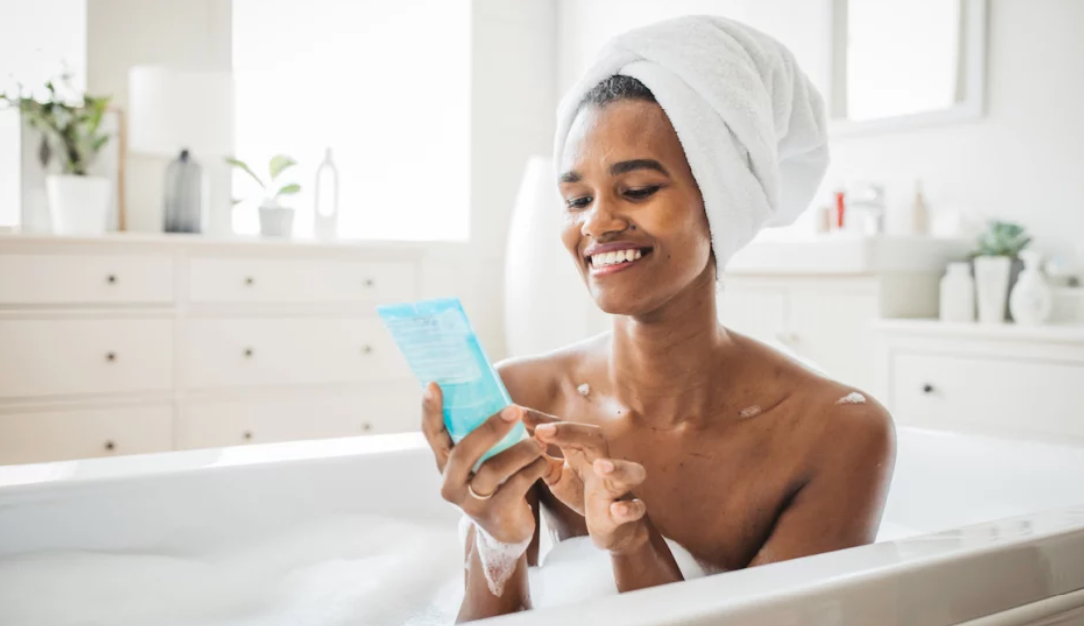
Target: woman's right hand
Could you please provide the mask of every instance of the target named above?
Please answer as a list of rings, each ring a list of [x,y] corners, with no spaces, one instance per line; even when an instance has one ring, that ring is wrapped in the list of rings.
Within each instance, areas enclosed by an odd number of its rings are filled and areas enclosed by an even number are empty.
[[[543,445],[532,438],[520,442],[485,461],[475,474],[472,469],[482,456],[508,434],[524,414],[524,409],[512,405],[490,417],[457,444],[453,443],[443,421],[443,397],[439,385],[431,382],[426,388],[423,401],[423,431],[433,451],[439,471],[443,473],[442,498],[458,507],[493,538],[505,543],[516,544],[526,541],[533,536],[535,529],[535,516],[525,496],[536,482],[546,474],[549,465],[543,454]]]

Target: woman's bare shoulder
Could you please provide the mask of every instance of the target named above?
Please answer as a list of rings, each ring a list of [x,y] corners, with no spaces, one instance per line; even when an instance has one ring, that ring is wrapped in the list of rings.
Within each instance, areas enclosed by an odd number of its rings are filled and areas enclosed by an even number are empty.
[[[572,381],[581,378],[581,372],[590,367],[591,363],[606,356],[601,352],[609,346],[608,335],[604,334],[543,354],[508,359],[496,364],[496,368],[515,403],[550,413],[558,412],[565,394],[573,387]]]
[[[874,397],[865,391],[837,381],[810,368],[786,354],[767,345],[745,337],[746,347],[757,360],[768,365],[765,369],[785,392],[797,428],[814,448],[829,454],[841,445],[854,445],[874,457],[892,456],[894,449],[894,428],[890,414]]]

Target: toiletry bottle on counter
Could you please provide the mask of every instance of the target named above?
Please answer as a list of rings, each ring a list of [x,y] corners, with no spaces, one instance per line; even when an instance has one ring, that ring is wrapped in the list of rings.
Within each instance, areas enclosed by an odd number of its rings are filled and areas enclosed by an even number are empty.
[[[909,231],[915,235],[928,235],[930,232],[930,212],[928,204],[922,191],[921,182],[916,180],[914,197],[911,205]]]
[[[327,148],[325,152],[325,158],[317,169],[314,188],[314,206],[315,234],[318,239],[327,240],[336,238],[338,233],[339,186],[338,171],[332,160],[332,148]]]
[[[1039,325],[1046,321],[1051,312],[1053,302],[1051,289],[1046,283],[1041,273],[1041,255],[1035,251],[1025,250],[1019,254],[1024,264],[1024,268],[1012,290],[1009,301],[1009,307],[1014,321],[1021,325]]]
[[[835,209],[832,221],[832,226],[834,230],[844,230],[846,224],[845,215],[845,191],[837,191],[835,194]]]
[[[947,322],[964,323],[975,322],[975,286],[970,271],[970,265],[964,262],[948,263],[946,273],[940,282],[940,320]]]

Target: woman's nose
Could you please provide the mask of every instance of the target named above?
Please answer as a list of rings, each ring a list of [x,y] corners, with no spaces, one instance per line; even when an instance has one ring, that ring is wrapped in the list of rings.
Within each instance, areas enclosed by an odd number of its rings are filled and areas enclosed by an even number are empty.
[[[603,198],[597,198],[585,214],[581,228],[581,234],[597,240],[610,233],[621,232],[627,229],[629,224],[627,219],[619,212],[613,201]]]

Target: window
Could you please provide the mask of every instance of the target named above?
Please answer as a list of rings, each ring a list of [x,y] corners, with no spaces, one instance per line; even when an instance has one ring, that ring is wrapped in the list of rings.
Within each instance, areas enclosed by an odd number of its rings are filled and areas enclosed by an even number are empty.
[[[469,234],[469,205],[470,3],[465,0],[234,0],[232,31],[235,84],[235,155],[262,173],[272,155],[285,152],[299,161],[291,181],[301,183],[303,192],[288,199],[296,210],[295,234],[306,237],[313,231],[313,192],[316,170],[330,146],[339,174],[339,236],[346,238],[411,240],[465,240]],[[258,229],[256,201],[239,204],[234,211],[234,230],[248,234]],[[252,197],[254,183],[240,172],[234,174],[235,197]]]

